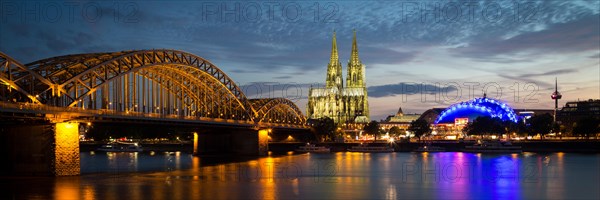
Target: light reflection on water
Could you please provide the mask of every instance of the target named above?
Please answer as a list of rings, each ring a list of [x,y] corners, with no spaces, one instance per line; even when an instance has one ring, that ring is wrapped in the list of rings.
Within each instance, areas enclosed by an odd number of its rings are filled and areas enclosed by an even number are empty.
[[[561,199],[583,198],[599,199],[599,180],[600,154],[570,154],[564,153],[542,154],[531,153],[513,154],[478,154],[454,152],[440,153],[385,153],[379,154],[357,153],[307,154],[294,155],[289,153],[277,156],[246,160],[240,159],[226,161],[217,157],[196,157],[181,152],[161,153],[83,153],[81,155],[83,175],[78,177],[0,179],[3,188],[9,188],[8,198],[27,199],[188,199],[192,198],[219,199],[395,199],[518,199],[526,198]]]

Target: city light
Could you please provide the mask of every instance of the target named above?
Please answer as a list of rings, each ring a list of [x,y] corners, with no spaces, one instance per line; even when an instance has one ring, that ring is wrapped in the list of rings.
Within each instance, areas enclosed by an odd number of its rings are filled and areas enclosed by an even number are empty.
[[[517,123],[517,116],[513,109],[508,106],[500,101],[484,97],[485,98],[478,98],[465,102],[458,103],[450,106],[441,113],[435,121],[435,124],[446,123],[455,123],[455,118],[468,118],[471,122],[478,116],[488,116],[502,119],[503,120],[509,120]]]

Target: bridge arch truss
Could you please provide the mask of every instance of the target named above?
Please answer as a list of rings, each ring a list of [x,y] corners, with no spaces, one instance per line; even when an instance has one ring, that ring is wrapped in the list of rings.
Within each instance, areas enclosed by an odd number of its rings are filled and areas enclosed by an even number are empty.
[[[306,119],[298,107],[291,101],[287,99],[283,98],[269,98],[265,99],[251,99],[250,101],[255,109],[257,114],[256,122],[273,123],[301,124],[305,124]]]
[[[202,117],[241,120],[257,122],[302,124],[306,121],[305,117],[293,102],[282,98],[249,100],[231,78],[209,61],[190,53],[174,50],[141,50],[104,53],[78,54],[55,57],[37,61],[24,65],[0,52],[0,82],[7,86],[0,88],[6,98],[0,100],[5,101],[27,102],[52,106],[131,113],[137,113],[187,117]]]

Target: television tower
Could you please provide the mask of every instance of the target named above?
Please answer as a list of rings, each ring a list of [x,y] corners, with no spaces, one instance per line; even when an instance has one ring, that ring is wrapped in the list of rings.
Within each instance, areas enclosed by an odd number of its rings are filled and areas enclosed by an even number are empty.
[[[557,86],[557,78],[555,78],[555,91],[552,93],[551,98],[555,101],[554,116],[554,123],[556,123],[556,118],[558,107],[558,100],[562,98],[562,96],[559,91],[558,93]]]

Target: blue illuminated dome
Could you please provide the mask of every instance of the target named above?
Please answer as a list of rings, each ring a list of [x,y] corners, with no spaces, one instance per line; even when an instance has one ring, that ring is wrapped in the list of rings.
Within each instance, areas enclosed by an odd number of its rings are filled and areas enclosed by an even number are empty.
[[[512,108],[498,100],[487,98],[485,96],[482,98],[478,98],[465,102],[454,104],[449,107],[442,112],[440,114],[436,120],[435,124],[441,123],[446,124],[450,123],[454,124],[456,118],[468,118],[468,121],[471,122],[475,119],[480,116],[488,116],[494,118],[499,118],[505,121],[509,120],[516,123],[517,121],[517,116]]]

